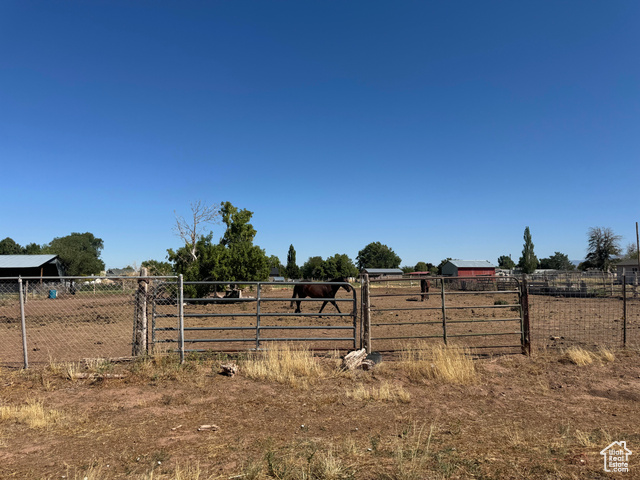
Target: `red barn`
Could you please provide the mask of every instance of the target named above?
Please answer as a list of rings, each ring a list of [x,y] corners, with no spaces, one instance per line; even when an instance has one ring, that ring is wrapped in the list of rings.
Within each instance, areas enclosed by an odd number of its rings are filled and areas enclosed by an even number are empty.
[[[461,277],[470,276],[494,276],[496,267],[487,261],[476,261],[456,260],[458,259],[447,261],[442,268],[442,274],[446,276],[457,276]]]

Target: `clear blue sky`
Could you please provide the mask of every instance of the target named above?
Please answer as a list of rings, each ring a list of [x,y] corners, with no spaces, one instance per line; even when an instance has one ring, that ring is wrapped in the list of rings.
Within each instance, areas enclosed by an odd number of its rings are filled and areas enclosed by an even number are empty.
[[[166,249],[181,246],[173,231],[175,211],[188,215],[190,202],[231,203],[254,212],[255,243],[285,263],[289,245],[293,243],[300,266],[311,256],[345,253],[353,259],[366,244],[377,240],[391,247],[407,266],[423,260],[437,264],[445,257],[496,262],[502,254],[521,256],[524,226],[529,226],[539,259],[560,251],[576,261],[585,257],[588,227],[608,227],[623,237],[622,246],[635,241],[635,222],[640,220],[639,180],[640,168],[640,2],[632,1],[297,1],[49,1],[7,0],[0,3],[0,140],[1,180],[0,238],[10,237],[21,244],[46,243],[59,236],[88,231],[105,241],[102,257],[109,269],[166,257]],[[222,236],[222,226],[212,226],[215,238]]]

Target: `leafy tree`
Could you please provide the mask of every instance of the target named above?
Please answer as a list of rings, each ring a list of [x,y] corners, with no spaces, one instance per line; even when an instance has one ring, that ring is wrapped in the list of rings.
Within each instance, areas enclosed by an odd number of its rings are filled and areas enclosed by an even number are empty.
[[[321,256],[315,256],[309,258],[301,268],[301,272],[304,279],[324,279],[328,277],[325,271],[325,263]]]
[[[41,254],[43,247],[37,244],[32,242],[24,247],[24,254],[32,255]]]
[[[624,253],[623,259],[631,260],[636,259],[638,259],[638,252],[637,245],[633,244],[634,243],[629,243],[626,248],[625,255]]]
[[[553,256],[546,258],[541,259],[540,262],[539,267],[543,269],[551,269],[567,271],[574,270],[575,267],[566,254],[563,254],[559,252],[555,252]]]
[[[0,255],[15,255],[24,253],[22,247],[18,244],[10,237],[6,237],[6,238],[0,241]]]
[[[335,255],[326,259],[324,263],[324,267],[326,278],[331,279],[331,278],[354,277],[358,275],[358,271],[353,262],[346,254],[335,254]]]
[[[534,252],[534,244],[533,244],[529,227],[527,226],[524,231],[524,244],[523,248],[522,255],[519,260],[518,266],[522,269],[523,273],[530,274],[534,272],[538,265],[538,260]]]
[[[67,236],[54,238],[48,245],[43,248],[43,253],[55,254],[59,256],[60,261],[66,274],[70,276],[91,275],[98,274],[105,269],[104,263],[100,258],[101,252],[103,248],[103,240],[95,237],[92,233],[87,232],[85,233],[72,233]]]
[[[514,269],[516,266],[515,262],[514,262],[510,256],[506,255],[501,255],[503,256],[498,257],[498,264],[499,268],[509,270]]]
[[[263,249],[253,244],[253,240],[257,232],[249,222],[253,213],[245,209],[239,210],[228,201],[221,204],[220,214],[226,229],[223,236],[218,244],[212,243],[213,234],[201,235],[193,246],[188,243],[176,251],[168,249],[168,258],[173,264],[175,272],[183,275],[185,280],[195,281],[206,280],[239,282],[244,281],[258,281],[267,280],[269,273],[269,259]],[[200,296],[207,294],[213,288],[198,285],[196,294]]]
[[[429,268],[426,262],[420,261],[414,267],[413,271],[416,272],[421,272],[428,271]]]
[[[141,266],[148,269],[148,274],[152,276],[168,276],[173,275],[173,271],[171,263],[152,260],[146,260],[141,263]]]
[[[291,279],[296,279],[300,277],[300,269],[296,263],[296,252],[293,246],[294,245],[290,245],[288,252],[287,258],[286,273],[287,277]]]
[[[286,268],[282,264],[279,259],[276,255],[271,255],[268,259],[269,271],[271,272],[274,268],[278,270],[279,275],[284,275]]]
[[[620,235],[615,235],[610,228],[593,227],[588,230],[588,252],[585,261],[593,268],[605,271],[609,271],[613,258],[620,255],[621,249],[619,244],[621,239]]]
[[[401,262],[401,258],[389,247],[378,242],[372,242],[359,251],[356,259],[359,271],[366,268],[398,268]]]

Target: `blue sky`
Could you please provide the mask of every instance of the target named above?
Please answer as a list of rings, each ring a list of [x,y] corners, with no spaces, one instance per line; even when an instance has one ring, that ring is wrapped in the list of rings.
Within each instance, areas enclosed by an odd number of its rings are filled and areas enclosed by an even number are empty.
[[[576,260],[585,258],[588,227],[608,227],[622,237],[622,246],[635,241],[635,222],[640,220],[638,193],[640,138],[640,4],[636,1],[458,1],[454,2],[312,1],[7,1],[0,3],[0,149],[1,180],[0,238],[9,236],[21,244],[46,243],[59,236],[88,231],[105,240],[102,257],[109,269],[166,257],[166,249],[179,247],[174,211],[186,216],[195,200],[218,204],[224,200],[252,211],[257,244],[284,263],[291,243],[300,265],[311,256],[345,253],[353,259],[370,242],[379,241],[391,247],[407,266],[423,260],[437,264],[445,257],[496,262],[502,254],[521,255],[524,227],[529,226],[539,259],[559,251]],[[222,226],[213,226],[214,237],[223,236]]]

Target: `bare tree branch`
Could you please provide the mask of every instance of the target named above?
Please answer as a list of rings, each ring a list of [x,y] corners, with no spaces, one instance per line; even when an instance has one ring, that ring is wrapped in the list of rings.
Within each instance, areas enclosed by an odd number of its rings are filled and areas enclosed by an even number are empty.
[[[203,233],[206,224],[215,223],[219,223],[220,211],[219,207],[214,205],[208,206],[199,200],[190,204],[191,208],[191,218],[188,220],[174,212],[176,219],[176,225],[173,229],[179,237],[184,241],[186,246],[190,248],[192,260],[197,260],[196,249],[196,244],[198,237]]]

